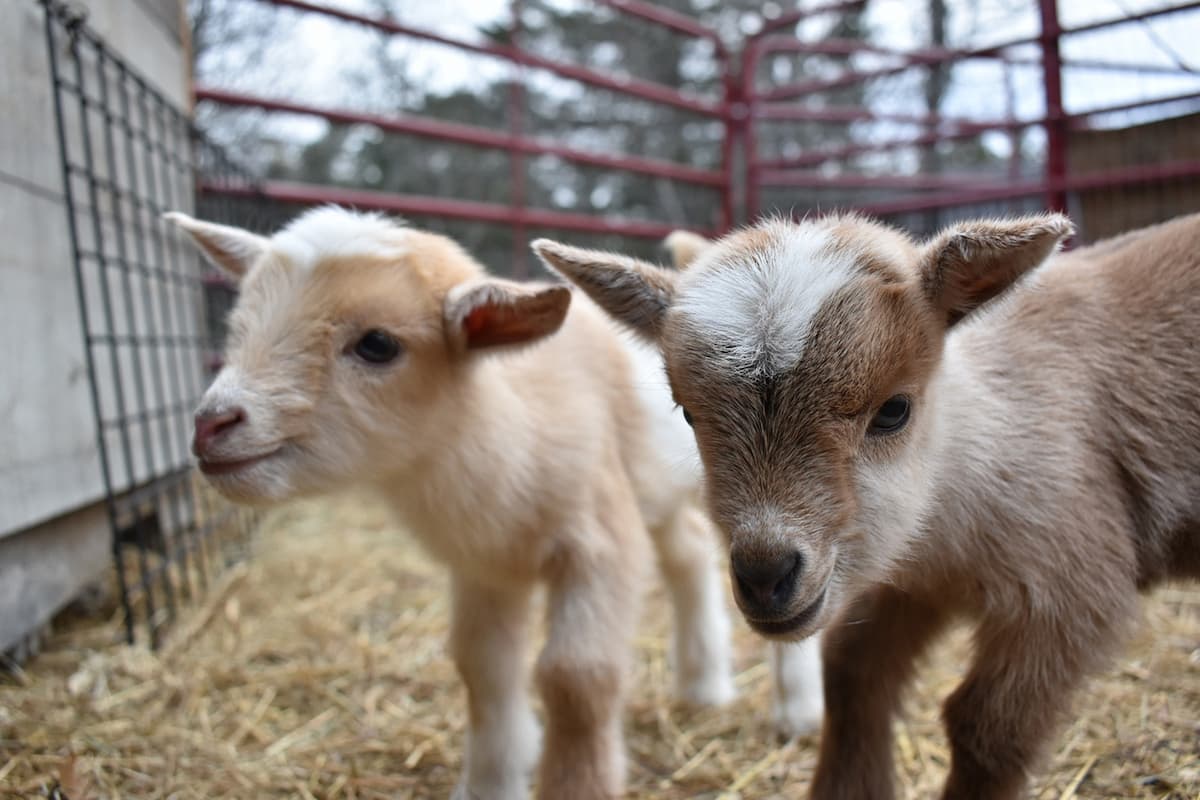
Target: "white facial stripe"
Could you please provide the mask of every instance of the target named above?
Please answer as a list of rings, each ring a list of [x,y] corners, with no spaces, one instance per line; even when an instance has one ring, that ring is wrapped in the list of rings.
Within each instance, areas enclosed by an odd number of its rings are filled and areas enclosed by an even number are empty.
[[[298,269],[310,270],[323,259],[333,257],[376,256],[403,252],[408,231],[392,221],[379,215],[363,214],[332,206],[315,208],[303,214],[271,238],[271,246]]]
[[[830,245],[830,232],[813,224],[800,226],[783,223],[771,227],[771,245],[743,264],[714,264],[686,273],[675,308],[687,327],[712,346],[726,368],[748,377],[787,370],[800,360],[809,336],[813,317],[833,294],[850,282],[856,273],[853,253]]]

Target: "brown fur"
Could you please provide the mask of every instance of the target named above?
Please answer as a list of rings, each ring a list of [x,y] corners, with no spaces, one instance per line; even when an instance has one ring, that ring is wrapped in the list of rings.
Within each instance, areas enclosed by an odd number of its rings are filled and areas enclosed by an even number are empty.
[[[1071,228],[1054,216],[959,225],[920,248],[889,229],[855,218],[820,222],[835,243],[829,257],[853,254],[854,266],[812,317],[796,365],[751,381],[733,371],[703,322],[675,310],[720,269],[737,269],[770,247],[719,242],[695,269],[654,291],[668,300],[639,309],[627,263],[549,244],[539,246],[543,256],[615,314],[631,307],[663,347],[676,397],[692,411],[716,519],[734,543],[770,559],[782,548],[801,548],[808,567],[786,616],[823,596],[821,611],[797,624],[750,621],[769,634],[801,636],[829,624],[824,653],[827,716],[812,796],[824,800],[892,797],[891,722],[918,656],[949,620],[965,615],[976,623],[974,660],[963,682],[946,701],[944,716],[953,755],[945,800],[1010,800],[1020,795],[1081,683],[1113,653],[1136,618],[1137,592],[1165,580],[1200,579],[1200,214],[1045,260]],[[908,426],[884,437],[865,433],[877,408],[900,393],[912,401]],[[609,303],[611,287],[620,285],[621,302]]]

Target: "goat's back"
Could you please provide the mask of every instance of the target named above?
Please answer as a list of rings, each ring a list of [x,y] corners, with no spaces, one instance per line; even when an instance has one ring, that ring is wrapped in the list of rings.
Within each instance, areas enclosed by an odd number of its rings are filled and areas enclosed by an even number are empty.
[[[1049,439],[1066,430],[1079,448],[1074,467],[1082,493],[1092,492],[1096,505],[1117,499],[1133,533],[1137,580],[1142,586],[1167,577],[1200,577],[1200,215],[1191,215],[1055,257],[962,334],[974,357],[990,366],[980,373],[993,377],[995,391],[1009,394],[1019,426],[1040,426]]]
[[[616,446],[620,464],[635,491],[641,513],[651,528],[666,523],[679,506],[696,496],[701,476],[692,433],[673,402],[659,351],[616,324],[581,292],[575,291],[567,320],[558,334],[514,356],[508,365],[516,382],[548,389],[534,400],[547,425],[609,440]],[[596,444],[575,438],[569,443],[562,441],[561,446],[589,449]]]

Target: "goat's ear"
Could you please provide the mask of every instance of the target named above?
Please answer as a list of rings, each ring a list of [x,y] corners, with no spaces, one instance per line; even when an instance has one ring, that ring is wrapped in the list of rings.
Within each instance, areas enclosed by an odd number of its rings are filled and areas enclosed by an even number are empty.
[[[250,268],[267,249],[268,239],[239,228],[198,220],[179,212],[167,212],[163,217],[179,226],[189,234],[208,260],[236,281],[241,279]]]
[[[568,287],[561,285],[526,285],[497,280],[459,285],[450,291],[445,301],[444,312],[448,334],[453,345],[461,350],[474,350],[531,343],[556,332],[564,322],[571,300],[571,293]]]
[[[649,339],[657,340],[667,310],[673,298],[677,273],[621,255],[571,247],[541,238],[532,243],[533,250],[548,267],[576,284],[593,300],[615,318]]]
[[[978,306],[1002,292],[1028,271],[1040,264],[1053,253],[1060,242],[1074,232],[1074,226],[1064,215],[1047,214],[1008,220],[986,220],[959,224],[945,230],[924,247],[921,268],[922,288],[928,299],[946,315],[947,324],[952,325]]]
[[[712,242],[693,232],[684,230],[675,230],[662,241],[662,246],[669,255],[673,266],[677,269],[685,269],[693,263],[701,254],[712,246]]]

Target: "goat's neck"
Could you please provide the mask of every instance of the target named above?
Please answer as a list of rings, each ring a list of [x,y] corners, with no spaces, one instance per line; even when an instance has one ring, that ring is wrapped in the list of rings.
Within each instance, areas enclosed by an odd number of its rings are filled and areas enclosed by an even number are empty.
[[[464,367],[439,403],[439,412],[429,434],[432,445],[410,465],[385,477],[382,487],[398,511],[413,524],[441,527],[464,525],[464,520],[478,514],[478,509],[493,506],[497,498],[520,489],[513,485],[525,472],[521,466],[531,457],[537,424],[519,387],[515,385],[498,359],[484,359]]]
[[[957,551],[970,550],[981,536],[990,536],[992,531],[1024,524],[1044,497],[1046,481],[1033,479],[1029,461],[1035,448],[1057,449],[1047,432],[1031,431],[1026,423],[1029,410],[1023,408],[1013,380],[996,377],[1007,374],[990,359],[999,355],[995,349],[975,347],[968,337],[951,337],[947,342],[941,365],[927,395],[931,426],[928,442],[927,503],[923,535],[934,547],[950,547]]]

